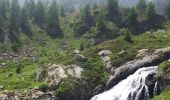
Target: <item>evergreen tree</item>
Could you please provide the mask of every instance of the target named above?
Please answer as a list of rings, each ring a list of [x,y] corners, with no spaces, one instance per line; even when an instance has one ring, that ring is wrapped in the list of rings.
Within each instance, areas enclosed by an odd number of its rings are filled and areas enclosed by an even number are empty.
[[[21,31],[27,34],[27,35],[31,35],[32,34],[31,31],[28,21],[28,18],[26,12],[25,7],[23,7],[21,12],[20,21],[20,25]]]
[[[165,10],[165,14],[169,20],[170,18],[170,1],[169,1],[167,6]]]
[[[139,0],[139,1],[136,7],[138,15],[139,21],[141,21],[145,20],[145,14],[147,5],[146,4],[145,0]]]
[[[34,14],[35,4],[34,0],[26,0],[25,3],[24,7],[25,6],[26,13],[28,17],[33,17]]]
[[[1,16],[3,20],[5,20],[7,16],[7,12],[9,11],[9,0],[1,0],[0,3],[0,16]]]
[[[131,31],[135,32],[136,31],[136,27],[138,22],[137,19],[137,15],[135,9],[136,8],[132,8],[127,11],[128,13],[126,17],[125,15],[124,21],[127,27],[128,26],[129,27]]]
[[[155,9],[154,5],[151,3],[149,3],[146,10],[146,17],[147,21],[150,21],[151,23],[155,20],[156,16]]]
[[[18,32],[19,30],[19,21],[20,9],[19,5],[18,0],[12,0],[11,3],[11,8],[10,12],[11,10],[10,15],[10,31],[13,32]]]
[[[35,24],[36,24],[42,28],[43,28],[45,20],[45,8],[41,0],[39,0],[39,1],[36,6],[34,12],[34,20]]]
[[[97,34],[101,34],[104,33],[105,29],[103,28],[105,27],[104,22],[104,15],[102,11],[101,10],[97,16],[96,21],[96,31],[99,33]]]
[[[118,5],[118,1],[116,0],[108,0],[106,9],[107,13],[107,19],[111,21],[117,22],[117,20],[119,16]]]
[[[60,10],[60,16],[64,17],[65,15],[65,10],[63,6],[63,4]]]
[[[93,27],[94,21],[93,16],[91,14],[90,10],[90,6],[88,5],[86,5],[83,10],[82,15],[81,17],[83,22],[88,28],[89,29],[92,25]]]
[[[49,34],[50,35],[54,37],[60,36],[64,35],[62,33],[62,31],[59,25],[58,11],[57,4],[55,0],[53,0],[53,1],[48,10],[48,17],[47,30]]]

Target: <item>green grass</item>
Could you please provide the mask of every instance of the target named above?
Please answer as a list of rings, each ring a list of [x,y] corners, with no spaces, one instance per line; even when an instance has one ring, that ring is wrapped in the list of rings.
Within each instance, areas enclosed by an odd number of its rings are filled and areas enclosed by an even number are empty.
[[[170,98],[170,86],[166,86],[168,87],[164,90],[162,92],[160,95],[154,97],[152,100],[169,100]]]

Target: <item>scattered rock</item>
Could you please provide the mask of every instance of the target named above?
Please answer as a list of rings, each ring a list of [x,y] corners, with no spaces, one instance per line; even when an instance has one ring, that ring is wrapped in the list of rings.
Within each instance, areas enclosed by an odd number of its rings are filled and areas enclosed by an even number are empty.
[[[80,54],[80,52],[81,51],[77,50],[72,51],[75,53],[73,54]]]
[[[126,53],[123,49],[122,51],[118,53],[118,55],[122,55]]]
[[[87,61],[87,59],[84,55],[80,54],[76,54],[74,58],[76,61],[80,61],[83,62]]]
[[[156,33],[166,33],[166,31],[162,29],[158,29]]]
[[[112,52],[109,50],[103,50],[99,52],[98,55],[101,56],[107,56],[111,54]]]
[[[1,63],[2,66],[6,66],[6,63]]]

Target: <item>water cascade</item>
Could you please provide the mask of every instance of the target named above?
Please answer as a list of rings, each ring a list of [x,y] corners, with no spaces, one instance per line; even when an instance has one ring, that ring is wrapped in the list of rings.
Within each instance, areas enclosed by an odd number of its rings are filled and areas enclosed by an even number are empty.
[[[102,93],[94,96],[94,97],[91,98],[91,100],[150,100],[148,87],[145,82],[146,81],[146,77],[151,74],[156,73],[156,71],[157,67],[155,66],[151,66],[153,67],[141,68],[134,73],[134,74],[127,77],[127,79],[125,79],[109,90]]]

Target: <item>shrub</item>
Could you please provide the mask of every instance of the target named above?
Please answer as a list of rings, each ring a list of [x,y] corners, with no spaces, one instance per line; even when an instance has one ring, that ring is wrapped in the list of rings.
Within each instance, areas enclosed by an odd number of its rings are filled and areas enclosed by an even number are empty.
[[[167,69],[170,68],[170,62],[169,61],[165,61],[161,63],[158,67],[158,76],[166,76],[167,73],[166,72]]]
[[[49,88],[49,87],[47,83],[43,83],[39,85],[39,89],[44,92],[46,92]]]

